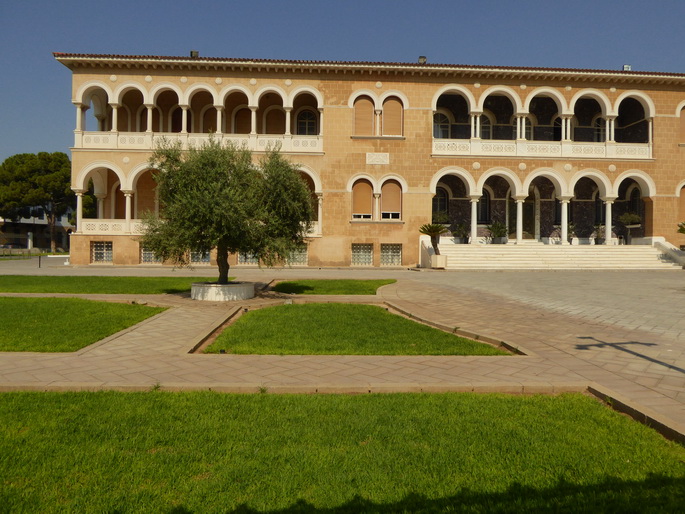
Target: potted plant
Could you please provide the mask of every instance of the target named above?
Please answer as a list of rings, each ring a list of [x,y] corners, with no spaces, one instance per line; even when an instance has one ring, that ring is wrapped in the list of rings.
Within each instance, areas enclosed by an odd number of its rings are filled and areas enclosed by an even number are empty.
[[[452,233],[457,243],[467,244],[469,240],[470,234],[470,227],[463,223],[460,223],[455,226],[455,230]]]
[[[490,233],[492,240],[492,244],[505,244],[506,242],[508,230],[505,224],[497,221],[496,221],[485,227]]]
[[[605,240],[605,232],[604,225],[600,224],[596,224],[594,227],[595,233],[595,245],[600,245],[604,244]]]
[[[685,222],[682,222],[678,224],[678,232],[682,234],[685,234]]]
[[[438,244],[441,235],[449,232],[444,225],[437,223],[423,224],[419,229],[420,234],[428,235],[431,239],[431,244],[435,253],[431,257],[431,268],[446,268],[446,256],[440,255]]]
[[[641,228],[641,216],[636,213],[631,212],[627,212],[619,216],[618,220],[625,226],[627,230],[627,234],[626,243],[631,245],[632,237],[631,229],[637,228]]]

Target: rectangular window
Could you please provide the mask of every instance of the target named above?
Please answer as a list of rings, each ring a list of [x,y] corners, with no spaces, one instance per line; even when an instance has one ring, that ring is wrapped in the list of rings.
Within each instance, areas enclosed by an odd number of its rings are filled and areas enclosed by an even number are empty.
[[[191,259],[190,259],[192,264],[210,264],[210,257],[209,253],[201,252],[191,252]]]
[[[287,260],[287,264],[294,266],[308,266],[308,252],[307,248],[302,248],[291,253]]]
[[[111,241],[91,241],[91,263],[113,263],[113,245]]]
[[[384,219],[400,219],[400,213],[398,212],[382,212],[381,214],[381,218]]]
[[[238,256],[238,264],[243,265],[258,265],[258,259],[253,255],[251,255],[239,253]]]
[[[140,249],[140,264],[145,264],[162,263],[161,259],[157,258],[152,251],[145,248],[141,246]]]
[[[381,266],[402,266],[402,244],[381,244],[381,255],[380,253],[381,263],[380,261]]]
[[[352,259],[351,264],[354,266],[373,266],[373,244],[352,244]]]

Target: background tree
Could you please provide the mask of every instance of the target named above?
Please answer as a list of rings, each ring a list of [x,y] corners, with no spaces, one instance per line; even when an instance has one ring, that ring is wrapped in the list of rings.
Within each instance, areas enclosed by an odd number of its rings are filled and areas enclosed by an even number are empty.
[[[220,284],[228,283],[229,253],[238,253],[253,255],[268,266],[286,260],[293,251],[303,246],[313,218],[310,193],[295,166],[286,160],[277,151],[269,151],[259,165],[254,165],[250,151],[210,140],[199,147],[183,151],[179,144],[165,143],[151,157],[151,166],[157,170],[156,177],[160,206],[160,216],[148,214],[142,243],[159,257],[180,266],[190,265],[190,252],[208,253],[216,248]]]
[[[678,232],[684,234],[685,234],[685,221],[680,223],[679,222],[678,228]]]
[[[6,159],[0,166],[0,216],[15,220],[25,216],[32,209],[38,207],[42,208],[46,216],[50,236],[51,252],[56,250],[55,233],[56,220],[66,213],[68,209],[75,207],[75,193],[70,189],[71,166],[68,156],[61,152],[50,153],[41,152],[37,154],[17,154]]]

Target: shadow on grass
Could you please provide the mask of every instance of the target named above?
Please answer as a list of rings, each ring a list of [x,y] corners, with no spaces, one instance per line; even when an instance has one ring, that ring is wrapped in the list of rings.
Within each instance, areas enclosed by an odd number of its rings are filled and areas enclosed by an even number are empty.
[[[275,514],[323,512],[333,514],[341,513],[376,512],[386,513],[397,512],[541,512],[678,512],[685,503],[685,478],[675,478],[651,474],[647,479],[640,481],[631,481],[609,478],[602,483],[590,485],[575,485],[562,480],[555,486],[547,489],[538,489],[514,483],[507,491],[500,493],[490,493],[476,492],[464,489],[452,496],[441,498],[428,498],[421,494],[412,493],[396,503],[378,503],[357,496],[344,504],[330,508],[317,507],[301,499],[287,508],[260,511],[243,504],[228,512],[243,514]],[[187,514],[194,512],[180,506],[167,512],[175,514]]]
[[[306,294],[306,293],[314,290],[314,287],[302,284],[297,283],[281,282],[283,283],[276,284],[273,288],[273,290],[280,293],[293,294]]]

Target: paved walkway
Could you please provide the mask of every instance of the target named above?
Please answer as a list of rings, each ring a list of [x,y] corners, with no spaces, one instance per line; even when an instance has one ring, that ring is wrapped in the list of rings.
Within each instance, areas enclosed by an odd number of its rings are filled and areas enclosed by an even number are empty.
[[[112,301],[142,300],[171,308],[150,320],[73,354],[0,353],[0,390],[148,389],[157,385],[165,389],[211,389],[221,391],[254,392],[264,388],[277,392],[496,391],[520,393],[582,391],[589,387],[635,410],[652,424],[685,436],[685,271],[627,272],[421,272],[402,270],[274,270],[234,269],[239,279],[267,282],[274,278],[348,278],[397,277],[398,283],[384,287],[376,297],[323,298],[328,301],[382,301],[403,312],[443,327],[506,342],[521,349],[526,356],[492,357],[305,356],[256,356],[188,354],[190,350],[240,308],[284,301],[278,298],[257,299],[239,304],[197,303],[179,295],[84,295]],[[87,269],[50,267],[39,270],[44,274],[134,274],[130,268]],[[20,268],[0,262],[0,274]],[[213,271],[200,269],[182,274],[213,275]],[[155,269],[153,274],[178,274],[169,270]],[[24,263],[24,274],[37,271]]]

